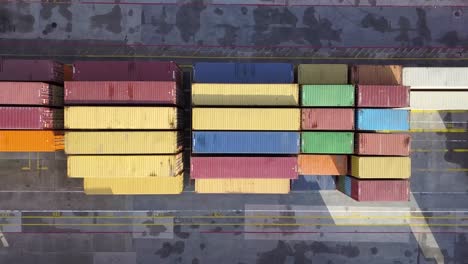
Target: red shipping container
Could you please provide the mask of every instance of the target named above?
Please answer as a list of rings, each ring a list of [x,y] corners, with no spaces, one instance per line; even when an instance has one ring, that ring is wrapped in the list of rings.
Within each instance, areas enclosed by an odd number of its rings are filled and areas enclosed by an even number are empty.
[[[234,178],[254,178],[287,179],[298,179],[297,158],[295,157],[191,157],[191,178],[196,179]]]
[[[410,154],[411,137],[409,134],[391,133],[357,133],[355,141],[355,154],[362,155],[371,155],[394,156],[409,156]]]
[[[354,116],[354,109],[346,108],[302,108],[301,111],[301,124],[302,130],[354,130]]]
[[[58,106],[63,106],[63,87],[41,82],[0,82],[0,105],[31,105]]]
[[[358,201],[408,201],[410,192],[408,180],[362,180],[351,177],[351,197]]]
[[[388,108],[409,107],[410,103],[410,87],[406,86],[388,85],[357,85],[357,107],[384,107]]]
[[[175,62],[135,61],[78,61],[73,64],[73,80],[76,81],[174,81],[178,83],[182,83],[182,72]]]
[[[30,60],[8,59],[0,59],[0,81],[33,81],[42,82],[63,83],[64,75],[64,71],[63,64],[54,61],[48,60]]]
[[[63,109],[55,109],[43,107],[0,107],[0,129],[29,129],[33,130],[38,129],[63,129]]]
[[[71,82],[65,82],[65,104],[87,104],[91,105],[96,104],[146,104],[150,105],[161,104],[165,104],[175,105],[181,103],[181,91],[176,83],[177,82],[129,81],[116,82],[108,81],[103,81],[99,82],[93,81],[75,81]]]

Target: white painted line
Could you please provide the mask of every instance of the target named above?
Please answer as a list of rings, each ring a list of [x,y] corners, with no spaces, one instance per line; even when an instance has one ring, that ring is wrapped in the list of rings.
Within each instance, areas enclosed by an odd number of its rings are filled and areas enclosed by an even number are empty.
[[[0,231],[0,240],[4,248],[5,247],[9,247],[9,245],[8,241],[7,241],[5,236],[4,236],[3,232]]]

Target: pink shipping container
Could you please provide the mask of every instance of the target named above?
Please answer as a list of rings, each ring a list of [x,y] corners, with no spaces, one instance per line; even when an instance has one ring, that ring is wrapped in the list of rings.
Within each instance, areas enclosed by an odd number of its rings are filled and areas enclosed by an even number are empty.
[[[297,158],[295,157],[191,157],[191,178],[196,179],[234,178],[259,178],[282,179],[298,179]]]
[[[351,197],[358,201],[408,201],[409,199],[410,188],[409,187],[410,185],[408,180],[362,180],[351,177]]]
[[[394,156],[409,156],[410,154],[411,137],[409,134],[391,133],[357,133],[355,141],[355,154],[362,155],[371,155]]]
[[[386,85],[358,85],[356,90],[357,92],[357,107],[383,107],[392,108],[405,107],[409,107],[410,103],[410,89],[408,86]]]
[[[41,82],[0,82],[0,105],[16,105],[61,106],[63,105],[63,87]]]
[[[64,75],[64,68],[63,64],[54,61],[48,60],[31,60],[9,59],[0,59],[0,81],[33,81],[42,82],[63,83]]]
[[[0,107],[0,129],[29,129],[33,130],[38,129],[63,129],[63,109],[55,109],[43,107]]]
[[[355,116],[354,113],[354,109],[346,108],[302,108],[301,111],[301,122],[302,130],[353,130],[355,122],[354,121]]]
[[[123,104],[145,104],[152,105],[156,104],[173,105],[180,104],[182,94],[176,82],[134,81],[123,81],[119,82],[107,81],[73,81],[71,82],[65,82],[65,103],[69,105],[72,104]]]
[[[135,61],[78,61],[73,64],[73,80],[76,81],[173,81],[181,83],[182,79],[182,72],[175,62]]]

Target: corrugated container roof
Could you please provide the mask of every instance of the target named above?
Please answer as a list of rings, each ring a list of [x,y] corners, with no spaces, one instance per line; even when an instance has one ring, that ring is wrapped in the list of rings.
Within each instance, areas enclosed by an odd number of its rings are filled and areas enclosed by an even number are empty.
[[[295,108],[192,108],[192,128],[195,130],[255,130],[296,131],[300,130],[300,110]]]
[[[353,84],[372,85],[402,85],[402,65],[356,65],[351,68],[351,81]]]
[[[0,105],[17,105],[56,106],[63,106],[63,87],[59,87],[59,86],[41,82],[0,82]]]
[[[349,154],[353,153],[354,149],[354,133],[352,132],[301,132],[301,153],[334,154]]]
[[[299,174],[304,175],[346,175],[348,168],[348,155],[316,155],[302,154],[298,156],[298,162]]]
[[[180,194],[183,190],[183,175],[181,173],[175,177],[153,177],[109,178],[84,178],[84,190],[86,195],[107,195],[111,194],[116,195],[151,195],[174,194]]]
[[[50,60],[35,60],[13,59],[0,59],[0,81],[29,81],[42,82],[63,83],[64,77],[64,71],[63,64]]]
[[[356,136],[355,153],[361,155],[377,155],[400,156],[410,156],[411,137],[409,134],[391,133],[357,133]]]
[[[269,194],[285,194],[289,193],[290,189],[290,179],[196,179],[195,182],[195,192],[200,193],[246,193]]]
[[[468,110],[468,91],[411,91],[411,109],[418,110]]]
[[[108,178],[131,177],[168,177],[175,176],[182,172],[183,168],[183,163],[182,154],[177,154],[173,155],[136,155],[128,156],[124,155],[120,156],[101,155],[77,156],[68,156],[67,163],[67,167],[68,177],[75,178]]]
[[[200,63],[195,63],[193,69],[193,81],[197,83],[294,83],[294,67],[292,64],[284,63],[212,63],[202,62]]]
[[[63,129],[63,110],[43,107],[0,107],[0,129],[19,129],[24,130],[47,129]]]
[[[172,154],[182,151],[183,137],[182,132],[172,131],[146,131],[144,132],[136,131],[69,131],[65,135],[65,152],[68,154]]]
[[[314,191],[325,190],[336,190],[336,176],[328,176],[318,175],[320,176],[312,175],[299,175],[299,179],[291,181],[291,191],[306,191],[310,190]]]
[[[468,89],[468,67],[405,67],[403,70],[403,84],[406,85],[411,86],[411,89]]]
[[[211,157],[191,157],[191,172],[190,174],[192,179],[205,179],[228,178],[245,178],[249,179],[254,178],[261,178],[272,179],[276,178],[289,179],[297,179],[298,175],[297,164],[297,157],[227,157],[213,156]]]
[[[192,86],[192,104],[197,106],[208,105],[212,106],[221,105],[230,105],[237,106],[241,105],[260,106],[273,106],[277,105],[282,106],[295,106],[299,105],[299,86],[296,84],[218,84],[194,83]]]
[[[329,107],[350,107],[354,106],[355,102],[355,91],[353,85],[301,85],[301,105],[303,106],[320,107],[324,106]]]
[[[408,180],[362,180],[351,177],[349,177],[351,180],[351,197],[358,201],[408,201],[409,199],[410,188],[409,187],[410,185]]]
[[[301,84],[348,84],[348,66],[345,64],[300,64],[298,67],[298,83]]]
[[[295,154],[299,153],[300,136],[299,132],[226,132],[216,131],[209,132],[198,131],[193,132],[192,143],[192,152],[199,154],[284,154]]]
[[[63,132],[53,131],[30,131],[4,130],[0,132],[0,152],[55,152],[53,151],[63,150],[64,146],[63,137]]]
[[[351,156],[351,175],[357,178],[366,179],[408,179],[411,175],[411,157],[371,157],[355,156]]]
[[[410,118],[409,114],[409,110],[385,109],[357,109],[357,124],[356,126],[357,130],[380,131],[386,130],[397,131],[404,131],[409,130]]]
[[[105,107],[101,106],[95,107],[87,106],[83,107],[79,106],[65,107],[65,128],[70,129],[150,129],[171,130],[180,128],[182,119],[182,111],[175,107]]]
[[[410,107],[410,90],[408,86],[384,85],[358,85],[356,89],[357,93],[357,107],[386,107],[391,108],[406,107]]]
[[[301,126],[302,130],[354,130],[354,119],[355,115],[354,113],[354,109],[350,108],[301,108],[301,115],[302,119]]]

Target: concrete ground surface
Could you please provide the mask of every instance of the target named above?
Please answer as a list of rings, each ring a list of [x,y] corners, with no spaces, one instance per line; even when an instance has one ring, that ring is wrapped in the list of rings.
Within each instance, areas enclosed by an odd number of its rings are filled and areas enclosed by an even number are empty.
[[[394,203],[358,203],[336,191],[311,192],[293,192],[288,195],[199,195],[193,193],[193,183],[186,178],[185,192],[179,196],[85,196],[79,179],[66,179],[66,161],[64,153],[0,153],[0,263],[78,263],[82,264],[135,263],[257,263],[261,264],[292,263],[468,263],[468,111],[420,111],[411,113],[412,155],[411,201]],[[172,59],[183,65],[186,79],[190,79],[190,64],[197,61],[260,61],[374,63],[386,64],[467,66],[468,56],[468,5],[467,1],[405,0],[329,0],[280,0],[262,1],[229,0],[195,1],[104,0],[100,1],[1,1],[0,6],[0,56],[19,58],[51,58],[66,62],[81,59]],[[190,128],[186,132],[186,154],[190,154]],[[186,123],[190,125],[189,99],[185,108]],[[186,96],[190,96],[190,83],[186,82],[184,88]],[[190,161],[186,155],[186,171]]]

